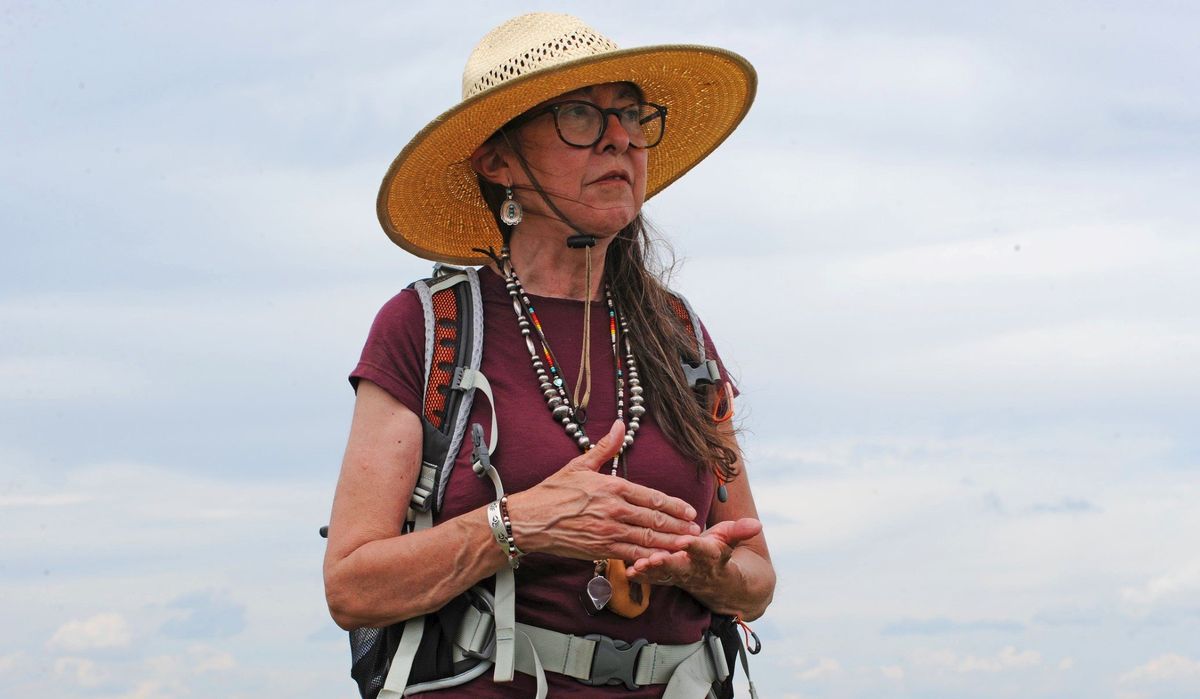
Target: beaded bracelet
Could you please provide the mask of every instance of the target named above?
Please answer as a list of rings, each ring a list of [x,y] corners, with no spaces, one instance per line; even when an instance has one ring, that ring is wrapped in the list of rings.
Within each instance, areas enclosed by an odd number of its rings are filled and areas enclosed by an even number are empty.
[[[506,496],[497,501],[494,501],[488,505],[487,513],[489,524],[492,530],[494,538],[506,555],[511,568],[516,569],[519,565],[519,560],[524,554],[516,545],[512,533],[511,521],[507,509],[507,500]]]

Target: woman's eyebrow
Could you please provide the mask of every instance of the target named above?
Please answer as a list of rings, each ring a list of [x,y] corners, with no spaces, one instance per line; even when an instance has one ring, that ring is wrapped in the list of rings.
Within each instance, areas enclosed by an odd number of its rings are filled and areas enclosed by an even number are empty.
[[[632,99],[636,100],[641,99],[641,93],[639,89],[630,85],[623,85],[618,92],[617,97],[624,99]]]

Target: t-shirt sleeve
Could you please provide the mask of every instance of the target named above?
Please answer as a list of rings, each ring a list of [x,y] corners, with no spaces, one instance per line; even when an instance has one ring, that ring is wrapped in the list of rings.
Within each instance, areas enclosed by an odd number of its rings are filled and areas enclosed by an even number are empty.
[[[372,325],[359,361],[349,377],[352,387],[357,390],[359,380],[366,379],[376,384],[417,415],[421,416],[424,390],[424,316],[417,293],[406,288],[382,306]]]

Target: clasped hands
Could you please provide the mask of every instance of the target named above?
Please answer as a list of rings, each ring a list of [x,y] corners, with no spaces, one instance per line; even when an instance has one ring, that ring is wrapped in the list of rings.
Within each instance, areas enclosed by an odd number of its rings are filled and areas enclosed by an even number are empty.
[[[537,486],[508,498],[515,538],[525,553],[537,551],[586,560],[617,558],[634,563],[626,569],[632,581],[685,586],[694,581],[717,582],[738,544],[762,531],[758,520],[749,518],[721,522],[703,531],[695,521],[697,511],[683,500],[625,480],[601,475],[599,471],[614,458],[624,437],[624,426],[619,420],[589,452],[582,454]]]

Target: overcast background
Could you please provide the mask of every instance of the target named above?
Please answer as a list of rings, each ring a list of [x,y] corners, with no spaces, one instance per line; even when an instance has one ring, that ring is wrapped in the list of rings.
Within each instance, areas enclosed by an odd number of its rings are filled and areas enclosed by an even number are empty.
[[[394,155],[422,125],[459,99],[459,72],[476,40],[518,11],[566,9],[626,46],[670,42],[719,44],[749,57],[761,75],[756,107],[721,150],[645,207],[685,262],[674,282],[699,310],[740,383],[749,471],[781,580],[772,609],[755,626],[765,645],[751,667],[763,698],[1190,697],[1200,696],[1200,276],[1200,54],[1198,6],[1187,2],[645,3],[29,3],[2,0],[0,21],[0,696],[81,698],[352,697],[346,641],[324,610],[317,529],[326,519],[353,403],[346,380],[377,307],[429,267],[388,242],[373,214],[378,182]]]

